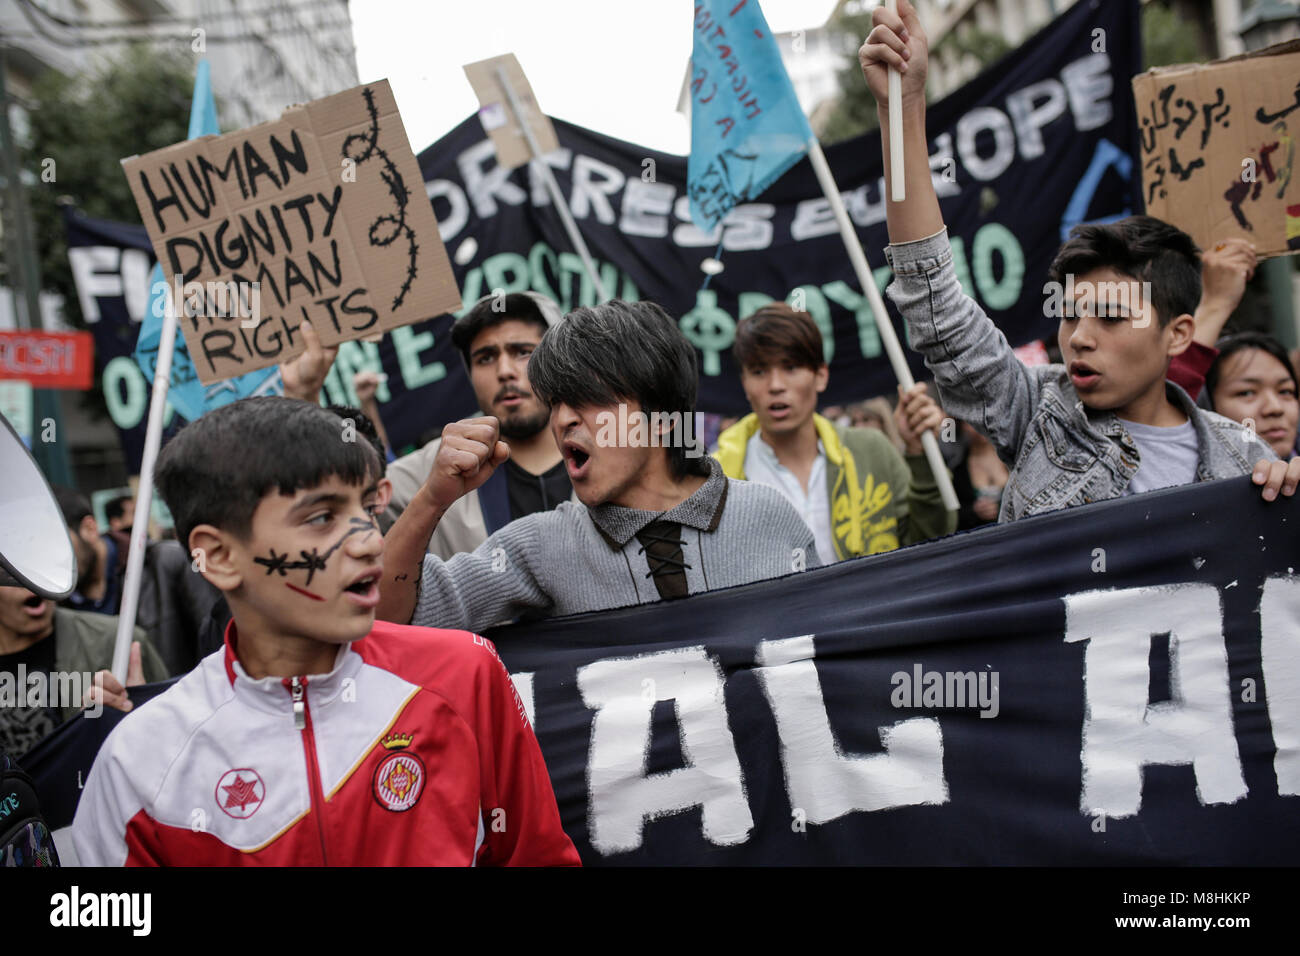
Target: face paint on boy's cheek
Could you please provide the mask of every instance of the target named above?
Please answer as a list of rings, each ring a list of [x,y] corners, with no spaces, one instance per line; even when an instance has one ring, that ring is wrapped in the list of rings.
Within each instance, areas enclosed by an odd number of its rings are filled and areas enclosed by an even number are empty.
[[[299,560],[290,561],[288,553],[279,554],[271,547],[269,557],[255,557],[254,562],[266,566],[268,575],[277,573],[284,578],[289,570],[307,570],[306,585],[310,586],[315,573],[326,569],[328,560],[343,544],[352,535],[360,533],[367,535],[378,532],[377,520],[372,516],[368,519],[350,518],[349,523],[350,527],[322,556],[316,548],[298,551],[301,556]],[[317,601],[324,601],[325,598],[307,589],[285,581],[285,587],[297,593]]]

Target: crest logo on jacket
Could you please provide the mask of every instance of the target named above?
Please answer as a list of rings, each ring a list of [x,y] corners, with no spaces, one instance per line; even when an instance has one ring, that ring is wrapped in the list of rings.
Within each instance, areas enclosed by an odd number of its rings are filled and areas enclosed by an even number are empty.
[[[214,791],[214,795],[218,806],[228,815],[236,819],[245,819],[253,815],[263,802],[265,795],[265,785],[259,774],[251,768],[240,768],[227,771],[220,779]]]
[[[425,768],[419,757],[406,749],[413,741],[413,736],[405,734],[393,733],[383,739],[382,746],[393,753],[382,761],[376,769],[373,784],[375,799],[385,808],[395,812],[403,812],[412,808],[419,800],[425,780]]]

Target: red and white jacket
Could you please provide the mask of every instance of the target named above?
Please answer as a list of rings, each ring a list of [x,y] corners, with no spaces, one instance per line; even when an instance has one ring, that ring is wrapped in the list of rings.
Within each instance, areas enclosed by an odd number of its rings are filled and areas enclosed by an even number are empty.
[[[73,826],[74,847],[82,865],[578,865],[579,857],[562,827],[546,767],[520,698],[491,642],[467,632],[401,626],[377,621],[367,637],[341,648],[332,672],[308,677],[251,679],[234,656],[235,625],[228,627],[225,649],[207,657],[176,685],[123,720],[102,746],[81,797]]]

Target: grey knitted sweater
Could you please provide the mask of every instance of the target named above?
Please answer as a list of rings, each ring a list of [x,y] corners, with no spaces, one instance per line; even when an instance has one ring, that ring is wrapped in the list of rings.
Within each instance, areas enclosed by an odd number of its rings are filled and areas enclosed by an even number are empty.
[[[446,561],[426,554],[412,624],[478,632],[521,616],[557,616],[657,601],[660,597],[636,534],[650,522],[661,519],[680,523],[686,581],[691,594],[772,578],[819,565],[812,533],[786,499],[770,486],[726,478],[714,458],[706,458],[711,473],[703,486],[678,506],[662,514],[605,504],[592,509],[571,502],[514,521],[491,536],[474,551],[458,553]]]

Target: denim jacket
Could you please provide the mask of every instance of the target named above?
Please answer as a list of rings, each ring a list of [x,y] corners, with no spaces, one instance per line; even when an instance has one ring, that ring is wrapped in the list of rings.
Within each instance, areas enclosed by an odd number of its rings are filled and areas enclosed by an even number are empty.
[[[1086,409],[1062,365],[1027,367],[1019,361],[1003,335],[972,298],[964,294],[954,270],[946,230],[928,238],[888,247],[885,253],[897,277],[887,291],[907,322],[911,345],[925,356],[925,363],[935,376],[944,409],[987,435],[1010,470],[998,520],[1005,521],[1121,496],[1138,470],[1140,458],[1137,446],[1114,412]],[[1167,395],[1191,420],[1198,438],[1198,482],[1249,474],[1257,460],[1277,458],[1269,446],[1243,425],[1197,407],[1180,387],[1167,381]]]

